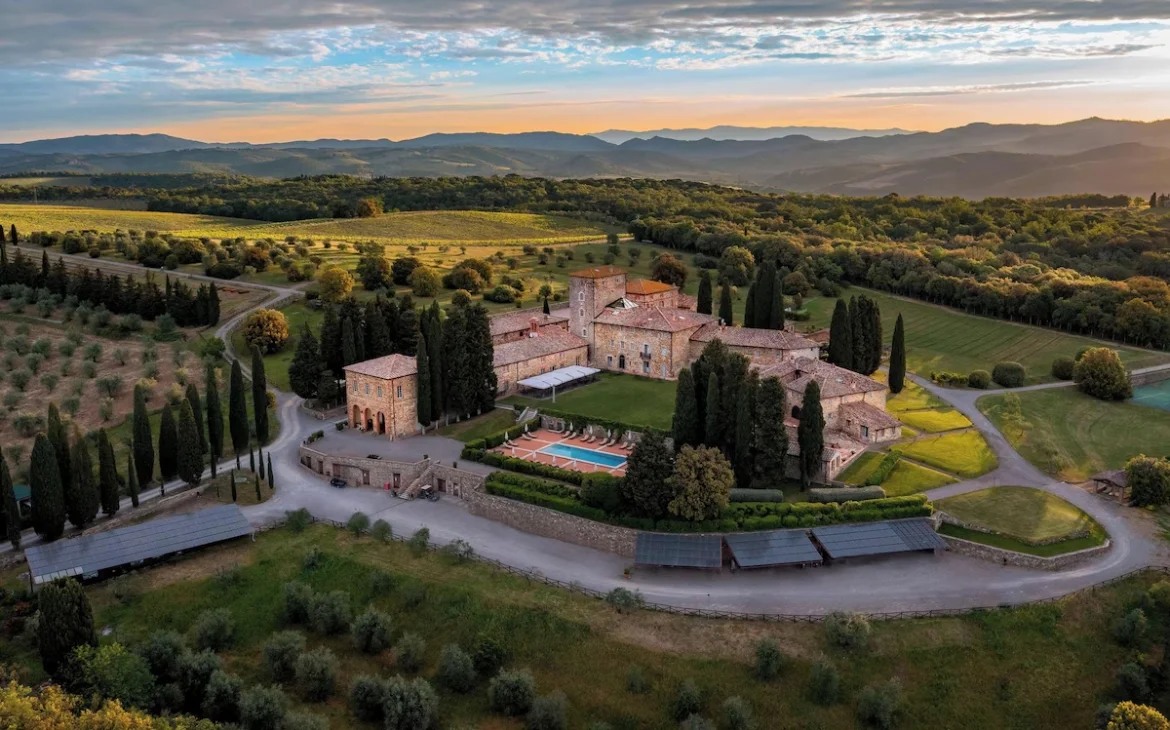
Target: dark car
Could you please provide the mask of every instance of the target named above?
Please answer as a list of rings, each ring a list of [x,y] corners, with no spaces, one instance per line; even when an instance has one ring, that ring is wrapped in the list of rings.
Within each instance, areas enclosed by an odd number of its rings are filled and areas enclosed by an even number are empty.
[[[382,456],[377,454],[369,454],[366,458],[373,460],[379,460],[383,457]]]
[[[336,488],[344,488],[348,485],[344,479],[334,477],[330,481],[330,485]]]

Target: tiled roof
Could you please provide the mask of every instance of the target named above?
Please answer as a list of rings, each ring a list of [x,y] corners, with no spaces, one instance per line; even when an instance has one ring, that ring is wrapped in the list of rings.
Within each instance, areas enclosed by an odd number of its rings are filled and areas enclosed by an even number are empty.
[[[345,371],[361,374],[383,379],[394,379],[418,373],[416,358],[398,354],[394,354],[353,364],[344,368]]]
[[[536,319],[538,326],[544,326],[562,323],[568,321],[568,315],[552,312],[548,315],[543,314],[542,309],[529,309],[519,311],[509,312],[492,316],[489,320],[491,334],[494,336],[515,331],[529,329],[532,319]]]
[[[694,310],[697,305],[697,298],[681,293],[679,293],[677,299],[677,307],[683,309]]]
[[[875,429],[886,429],[899,427],[900,422],[895,418],[885,411],[865,402],[844,403],[839,409],[838,413],[840,418],[844,418]]]
[[[604,278],[626,274],[625,270],[615,266],[605,265],[581,270],[570,273],[570,277],[595,279]]]
[[[729,346],[734,346],[781,350],[817,349],[817,344],[797,334],[783,330],[774,330],[739,327],[723,327],[716,321],[705,326],[692,335],[692,339],[701,342],[707,342],[717,338]]]
[[[699,327],[716,320],[711,316],[686,310],[649,305],[628,309],[607,309],[593,321],[597,323],[660,331],[675,332]]]
[[[803,335],[808,339],[820,345],[827,345],[830,341],[830,330],[826,328]]]
[[[588,343],[583,339],[571,333],[555,330],[542,332],[537,337],[527,337],[494,346],[493,367],[499,367],[543,356],[578,348],[586,347]]]
[[[820,386],[822,398],[838,397],[846,395],[886,390],[885,385],[870,378],[822,361],[805,358],[802,358],[759,369],[760,378],[778,377],[786,386],[802,394],[810,381],[815,379]]]
[[[626,290],[627,294],[644,295],[648,295],[657,294],[670,291],[676,288],[672,285],[662,282],[646,279],[637,279],[627,282]]]

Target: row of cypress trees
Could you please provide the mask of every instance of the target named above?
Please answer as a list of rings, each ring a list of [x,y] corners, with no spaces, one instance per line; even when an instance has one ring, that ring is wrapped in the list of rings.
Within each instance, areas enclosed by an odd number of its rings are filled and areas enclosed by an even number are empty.
[[[438,420],[445,415],[460,418],[493,408],[498,385],[493,366],[494,352],[487,309],[480,303],[463,302],[454,304],[443,315],[436,302],[424,312],[417,350],[417,406],[419,423],[425,425]]]
[[[785,322],[782,273],[777,269],[775,262],[768,261],[758,267],[756,279],[749,288],[745,305],[744,326],[753,328],[777,330],[784,329]]]
[[[867,376],[873,373],[880,367],[882,351],[882,329],[880,309],[874,300],[864,295],[850,298],[847,305],[843,299],[837,299],[830,327],[830,340],[827,359],[833,364]]]

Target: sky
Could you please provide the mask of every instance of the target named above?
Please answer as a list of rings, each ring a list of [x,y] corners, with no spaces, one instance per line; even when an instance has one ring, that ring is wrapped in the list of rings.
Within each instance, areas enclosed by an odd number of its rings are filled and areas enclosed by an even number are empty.
[[[160,132],[212,142],[263,142],[324,138],[409,138],[433,132],[553,130],[578,133],[684,127],[813,125],[934,130],[975,122],[1061,122],[1093,116],[1146,120],[1170,117],[1170,0],[544,0],[0,0],[0,99],[0,142],[82,134]]]

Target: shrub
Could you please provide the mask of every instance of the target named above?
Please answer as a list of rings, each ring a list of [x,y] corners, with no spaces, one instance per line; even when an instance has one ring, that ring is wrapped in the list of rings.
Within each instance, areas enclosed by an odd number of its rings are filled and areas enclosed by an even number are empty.
[[[294,631],[281,631],[272,635],[265,644],[263,651],[265,667],[273,679],[278,682],[290,681],[295,675],[296,658],[305,650],[305,638],[301,633]]]
[[[246,730],[281,730],[289,702],[280,687],[255,685],[244,691],[240,700],[240,718],[242,727]]]
[[[414,609],[422,605],[426,601],[427,590],[426,585],[416,581],[413,581],[405,584],[401,592],[402,601],[405,606],[410,609]]]
[[[212,674],[206,687],[201,710],[203,715],[217,722],[233,722],[237,720],[239,715],[239,708],[244,686],[243,682],[239,677],[217,670]]]
[[[991,373],[985,370],[979,369],[971,371],[967,378],[967,386],[978,389],[987,389],[990,385],[992,381]]]
[[[698,714],[692,714],[679,723],[679,730],[717,730],[713,722]]]
[[[244,322],[242,330],[244,338],[250,348],[259,348],[263,353],[270,354],[278,352],[284,347],[289,337],[289,331],[287,319],[283,313],[277,310],[269,309],[261,309],[248,316]]]
[[[605,597],[605,601],[616,608],[619,613],[625,613],[644,606],[645,600],[639,591],[632,591],[623,587],[617,587],[608,592]]]
[[[120,376],[116,375],[109,376],[101,378],[96,381],[96,386],[100,394],[106,397],[113,398],[117,397],[122,389],[125,380]]]
[[[501,670],[490,682],[488,690],[489,705],[493,711],[508,717],[515,717],[526,714],[532,707],[535,697],[535,683],[531,674],[528,670],[511,671]]]
[[[680,722],[692,715],[696,715],[702,711],[702,697],[693,680],[687,679],[679,685],[671,702],[670,713],[676,722]]]
[[[415,532],[408,541],[408,545],[411,551],[416,557],[425,554],[430,542],[430,533],[429,529],[424,527]]]
[[[1091,348],[1074,366],[1073,379],[1081,391],[1095,398],[1111,400],[1123,400],[1132,396],[1132,387],[1129,376],[1116,351],[1106,347]]]
[[[472,658],[476,672],[481,676],[492,676],[508,661],[508,652],[494,637],[487,635],[480,635],[472,652]]]
[[[1163,611],[1170,611],[1170,581],[1164,580],[1160,580],[1149,589],[1148,595],[1154,606]]]
[[[208,650],[198,652],[185,652],[180,659],[178,673],[178,683],[186,705],[193,710],[200,708],[204,698],[206,688],[213,673],[222,668],[219,658],[212,652]]]
[[[371,609],[363,613],[354,620],[352,627],[352,635],[355,646],[359,651],[368,654],[378,654],[389,646],[392,627],[390,617],[385,613]]]
[[[349,519],[347,523],[347,529],[358,537],[369,528],[370,522],[369,518],[365,513],[359,512],[355,512]]]
[[[1073,373],[1076,362],[1073,358],[1066,356],[1062,356],[1054,359],[1051,366],[1051,375],[1060,380],[1066,381],[1073,379]]]
[[[739,697],[730,697],[723,704],[724,726],[729,730],[751,730],[755,727],[750,706],[746,701]]]
[[[99,405],[99,415],[103,422],[111,420],[114,414],[114,406],[112,398],[107,397],[102,400]]]
[[[397,666],[406,672],[411,673],[417,672],[422,666],[425,652],[425,641],[416,633],[408,632],[401,637],[395,647],[395,659]]]
[[[148,667],[159,683],[170,683],[178,681],[181,662],[186,649],[182,636],[178,632],[162,630],[153,632],[144,643],[137,648],[137,652],[146,662]]]
[[[395,581],[394,577],[390,574],[380,571],[375,571],[369,575],[369,585],[370,593],[374,596],[379,596],[389,592],[393,588]]]
[[[812,503],[833,503],[856,502],[884,499],[886,495],[884,488],[876,486],[825,488],[810,488],[807,493]],[[896,465],[898,456],[894,460]]]
[[[760,489],[736,488],[731,490],[729,498],[731,503],[745,502],[749,503],[764,502],[780,503],[784,502],[784,494],[782,490],[774,489]]]
[[[102,699],[116,700],[128,707],[149,708],[155,692],[155,680],[146,662],[137,654],[127,651],[122,645],[115,643],[97,647],[83,645],[75,649],[72,658],[72,668],[80,673],[79,682]],[[8,727],[17,727],[19,723]]]
[[[60,381],[60,379],[58,375],[54,373],[46,373],[39,378],[40,382],[49,393],[53,393]],[[76,414],[76,410],[74,410],[71,414],[72,415]]]
[[[768,681],[777,677],[782,671],[786,662],[786,658],[775,641],[771,639],[763,639],[757,645],[755,653],[755,676],[762,681]]]
[[[334,693],[338,663],[334,653],[326,648],[322,647],[301,653],[295,663],[295,679],[298,690],[307,701],[314,702],[324,701]]]
[[[889,453],[885,454],[878,466],[866,479],[866,486],[876,486],[885,482],[890,476],[896,467],[901,456],[901,452],[896,449],[892,449]],[[886,494],[882,492],[882,498]]]
[[[28,384],[32,377],[32,373],[26,369],[13,371],[9,377],[9,382],[21,393],[25,392]]]
[[[1150,688],[1148,676],[1142,665],[1131,661],[1121,666],[1116,674],[1117,686],[1118,699],[1136,702],[1145,702],[1150,696]]]
[[[525,724],[526,730],[564,730],[567,726],[567,699],[563,692],[557,691],[548,695],[537,698],[527,716]]]
[[[313,596],[309,609],[310,622],[316,632],[327,635],[332,635],[344,632],[349,628],[351,621],[350,596],[346,591],[334,591],[328,594],[318,594]]]
[[[878,686],[868,686],[863,689],[858,698],[857,711],[857,717],[863,726],[885,730],[892,730],[895,726],[901,700],[901,687],[899,682],[896,678]]]
[[[809,691],[811,701],[820,706],[826,707],[836,704],[840,699],[840,676],[834,665],[825,658],[821,658],[812,666]]]
[[[304,624],[309,622],[311,608],[313,601],[314,594],[311,587],[301,582],[288,582],[283,585],[284,603],[284,618],[287,623]]]
[[[832,645],[847,651],[863,651],[866,647],[871,630],[868,620],[862,614],[841,612],[834,612],[827,615],[824,621],[827,638]]]
[[[44,362],[44,358],[42,355],[35,353],[30,353],[25,359],[25,364],[28,370],[34,375],[39,374],[41,367]]]
[[[474,685],[476,677],[474,663],[470,655],[455,644],[449,644],[443,648],[440,656],[436,679],[443,686],[452,691],[459,693],[465,693],[470,691]]]
[[[388,696],[389,686],[386,680],[375,676],[367,675],[359,675],[352,681],[349,694],[349,704],[352,711],[358,719],[367,722],[382,722],[385,712],[384,705]]]
[[[930,377],[932,381],[945,386],[962,386],[967,384],[970,377],[961,373],[941,371],[942,372],[931,372]]]
[[[195,646],[203,650],[220,651],[231,646],[234,639],[234,628],[229,610],[225,608],[206,610],[198,617],[194,625]]]
[[[1026,369],[1020,364],[1015,362],[1005,361],[996,364],[993,369],[992,374],[993,381],[1003,387],[1008,388],[1014,388],[1023,386],[1026,379]]]
[[[307,509],[303,508],[297,510],[286,512],[286,526],[295,533],[301,533],[311,525],[313,521],[313,517]]]
[[[384,704],[385,721],[383,726],[388,730],[430,730],[434,725],[438,710],[438,699],[430,685],[425,679],[419,678],[409,681],[400,677],[396,677],[388,683],[386,700]]]
[[[383,519],[374,520],[374,522],[370,529],[370,535],[376,540],[380,542],[388,542],[392,537],[392,529],[389,523]]]
[[[1141,608],[1134,608],[1115,622],[1113,628],[1114,639],[1123,646],[1133,648],[1139,648],[1145,644],[1148,633],[1149,623],[1145,614]]]
[[[310,713],[298,712],[289,712],[282,721],[281,730],[329,730],[330,726],[328,719],[324,717]]]
[[[103,350],[101,343],[93,342],[85,347],[83,353],[84,359],[93,363],[97,363],[101,361]]]

